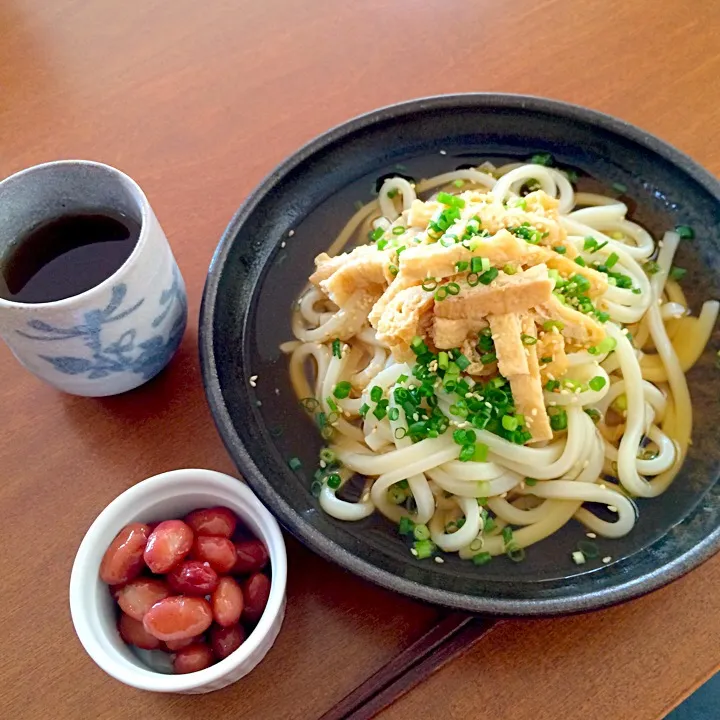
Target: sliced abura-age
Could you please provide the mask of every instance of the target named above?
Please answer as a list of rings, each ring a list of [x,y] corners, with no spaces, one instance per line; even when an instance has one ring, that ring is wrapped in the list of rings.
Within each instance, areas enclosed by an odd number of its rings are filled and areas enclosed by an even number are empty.
[[[411,342],[417,336],[425,336],[429,329],[433,300],[433,293],[424,290],[419,286],[412,286],[401,290],[386,304],[377,324],[376,333],[377,340],[388,345],[391,349],[394,357],[400,361],[414,359],[414,354],[410,349]]]
[[[539,325],[549,321],[561,322],[561,327],[556,326],[553,332],[557,331],[567,340],[578,346],[587,347],[597,345],[605,338],[606,334],[602,326],[589,315],[580,312],[564,304],[553,295],[547,302],[534,306]]]
[[[439,243],[420,245],[406,249],[401,255],[399,261],[400,271],[408,281],[421,282],[428,278],[442,279],[457,274],[457,262],[470,262],[474,256],[486,258],[492,266],[499,267],[509,264],[514,265],[535,265],[542,262],[551,251],[545,248],[530,244],[502,229],[496,234],[488,238],[473,237],[473,251],[461,244],[456,244],[446,247]]]
[[[565,349],[565,339],[561,333],[546,332],[537,342],[537,355],[540,360],[540,368],[542,381],[553,380],[562,377],[567,371],[569,367],[569,363]]]
[[[523,336],[536,338],[537,334],[534,321],[527,315],[512,314],[492,315],[488,317],[494,341],[499,373],[508,379],[512,391],[516,412],[523,415],[528,432],[532,435],[532,441],[544,441],[552,438],[552,431],[545,407],[539,364],[535,344],[525,344],[522,340]]]
[[[435,313],[438,318],[456,319],[469,318],[480,318],[491,314],[500,315],[523,312],[532,307],[549,302],[552,298],[553,283],[548,274],[548,269],[544,264],[540,264],[510,276],[501,271],[489,285],[479,284],[473,287],[467,286],[457,295],[448,297],[435,303]]]
[[[309,280],[320,287],[333,302],[342,307],[357,290],[366,289],[379,297],[393,279],[389,269],[390,265],[388,252],[378,250],[375,246],[361,246],[348,253],[344,253],[332,258],[323,253],[316,258],[316,271]]]

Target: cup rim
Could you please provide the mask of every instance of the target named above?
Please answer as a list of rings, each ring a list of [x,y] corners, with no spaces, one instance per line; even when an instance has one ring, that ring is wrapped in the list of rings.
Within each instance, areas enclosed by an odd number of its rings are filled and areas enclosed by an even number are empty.
[[[211,470],[187,468],[164,472],[141,481],[119,495],[100,512],[83,537],[74,560],[69,585],[70,612],[75,632],[88,655],[106,673],[125,684],[139,689],[158,692],[186,692],[212,685],[261,651],[264,656],[262,645],[272,631],[276,618],[283,613],[287,579],[287,554],[282,533],[276,520],[244,482],[226,474]],[[113,536],[131,520],[129,515],[142,509],[143,500],[152,496],[155,491],[166,486],[171,489],[174,496],[197,490],[196,481],[199,474],[205,482],[209,481],[218,489],[229,490],[238,497],[261,526],[270,557],[273,574],[268,602],[260,621],[240,647],[228,657],[205,669],[188,674],[172,675],[120,663],[108,653],[95,631],[95,618],[90,619],[87,612],[88,598],[96,584],[99,563],[88,563],[88,558],[95,553],[110,529]]]
[[[131,191],[136,197],[140,210],[140,233],[132,251],[123,264],[111,275],[95,286],[81,293],[55,301],[32,303],[15,301],[0,297],[0,306],[9,309],[66,309],[82,303],[94,294],[117,282],[118,277],[125,274],[130,266],[134,263],[147,241],[149,234],[149,224],[151,217],[151,207],[145,193],[136,181],[118,168],[102,162],[78,159],[64,159],[37,164],[23,169],[0,180],[0,190],[8,183],[24,176],[44,171],[53,167],[63,166],[72,167],[85,166],[109,171],[121,181],[127,183]]]

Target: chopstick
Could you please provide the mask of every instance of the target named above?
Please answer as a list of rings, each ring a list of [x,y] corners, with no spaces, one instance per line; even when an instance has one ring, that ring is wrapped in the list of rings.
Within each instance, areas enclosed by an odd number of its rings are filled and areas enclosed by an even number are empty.
[[[454,658],[468,650],[488,632],[496,621],[462,613],[451,613],[442,619],[419,639],[395,657],[322,716],[319,720],[368,720]]]

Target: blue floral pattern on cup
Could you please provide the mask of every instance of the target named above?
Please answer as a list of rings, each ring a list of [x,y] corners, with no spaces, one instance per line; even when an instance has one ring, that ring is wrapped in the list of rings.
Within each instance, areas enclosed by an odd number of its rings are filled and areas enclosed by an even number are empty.
[[[73,338],[82,338],[83,343],[90,351],[90,357],[81,357],[66,355],[39,355],[58,371],[67,375],[84,375],[89,379],[105,378],[113,374],[129,372],[139,374],[145,381],[157,374],[168,362],[179,346],[185,328],[187,316],[187,300],[182,282],[176,270],[172,286],[160,293],[158,313],[152,321],[152,327],[156,328],[163,324],[171,313],[176,314],[166,338],[160,333],[141,340],[136,329],[127,330],[113,342],[103,341],[103,330],[107,325],[129,317],[147,301],[143,298],[126,308],[122,307],[127,295],[126,283],[120,283],[112,287],[110,300],[105,308],[88,311],[83,316],[84,323],[63,329],[36,319],[28,321],[27,326],[36,333],[16,330],[19,335],[32,340],[57,343]]]

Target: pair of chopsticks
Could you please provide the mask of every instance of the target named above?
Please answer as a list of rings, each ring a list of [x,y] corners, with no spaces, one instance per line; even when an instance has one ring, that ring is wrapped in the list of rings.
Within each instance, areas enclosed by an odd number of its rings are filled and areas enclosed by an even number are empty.
[[[450,613],[419,639],[395,657],[322,716],[319,720],[368,720],[453,659],[468,650],[490,630],[495,621],[462,613]]]

